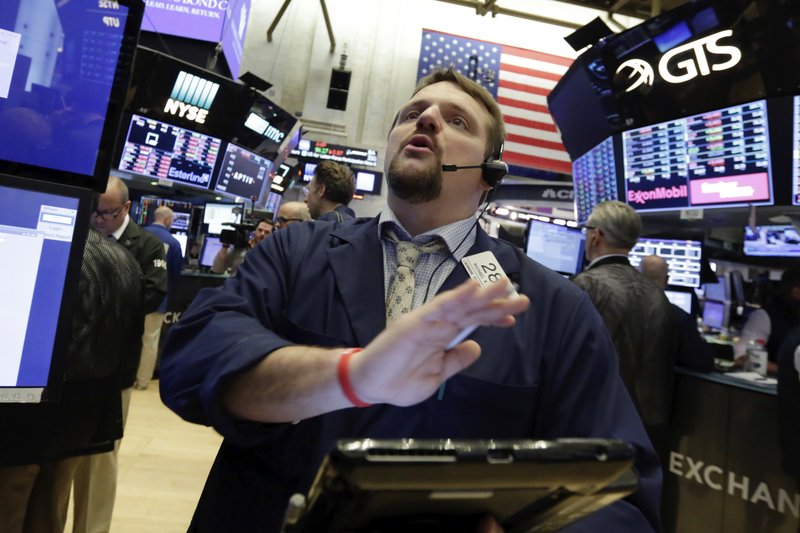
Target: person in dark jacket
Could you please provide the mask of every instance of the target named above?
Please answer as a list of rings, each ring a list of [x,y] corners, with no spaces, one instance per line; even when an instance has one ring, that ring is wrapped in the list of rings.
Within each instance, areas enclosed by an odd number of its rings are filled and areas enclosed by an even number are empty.
[[[701,336],[698,330],[696,319],[678,306],[670,303],[676,342],[676,364],[690,369],[702,372],[710,372],[714,370],[714,352]],[[665,259],[657,255],[651,255],[643,258],[640,266],[641,272],[663,290],[667,288],[669,275],[668,270],[668,265]]]
[[[355,191],[355,182],[352,171],[346,166],[332,161],[326,160],[318,164],[309,185],[304,187],[305,199],[312,218],[316,220],[321,220],[342,222],[354,219],[355,215],[354,211],[348,207]]]
[[[800,327],[795,327],[786,338],[780,348],[777,357],[778,379],[779,419],[779,433],[783,467],[786,473],[794,478],[800,491],[800,344]]]
[[[425,77],[392,124],[386,155],[388,205],[378,217],[345,223],[319,221],[286,225],[251,251],[237,274],[217,290],[203,290],[168,334],[162,356],[160,389],[164,402],[187,421],[214,426],[225,438],[208,478],[190,528],[192,532],[223,531],[278,533],[291,494],[307,492],[324,457],[341,438],[516,438],[602,437],[622,439],[636,447],[639,491],[566,528],[565,532],[606,531],[640,533],[659,529],[658,506],[661,478],[658,462],[624,386],[611,339],[586,294],[564,278],[525,256],[519,249],[487,236],[474,215],[484,196],[496,183],[474,164],[500,155],[505,134],[501,111],[487,90],[451,69]],[[461,260],[491,257],[518,286],[519,298],[508,297],[508,280],[498,274],[488,280],[497,282],[483,288],[470,278]],[[464,327],[477,325],[503,327],[479,327],[469,339],[450,345]],[[442,163],[471,167],[443,173]]]
[[[614,342],[620,360],[620,372],[655,447],[663,455],[666,445],[666,428],[670,413],[674,380],[675,350],[674,336],[670,328],[672,313],[669,302],[661,289],[630,265],[627,255],[638,240],[641,229],[640,216],[629,206],[619,201],[607,201],[597,205],[590,215],[584,229],[586,233],[585,256],[589,262],[588,268],[574,278],[574,282],[586,291],[600,314]]]
[[[98,197],[97,207],[91,214],[91,225],[107,237],[112,238],[128,251],[141,268],[144,278],[144,314],[139,317],[144,322],[145,316],[157,311],[167,293],[167,264],[163,245],[157,237],[141,228],[132,221],[129,214],[131,203],[126,185],[121,179],[111,176],[108,181],[106,191]],[[98,454],[82,458],[75,475],[74,492],[74,518],[73,533],[84,533],[88,531],[107,531],[110,526],[115,496],[117,473],[117,460],[119,440],[113,450],[104,454]],[[132,390],[139,364],[140,354],[123,362],[127,370],[122,374],[119,385],[122,393],[123,428],[126,421]]]
[[[141,270],[130,254],[95,230],[90,229],[81,264],[77,305],[73,319],[73,335],[69,346],[61,397],[57,401],[39,404],[0,404],[0,462],[0,531],[6,533],[52,531],[62,531],[66,521],[70,487],[81,456],[109,452],[122,434],[122,407],[119,379],[129,371],[129,361],[138,357],[142,330],[143,286]]]
[[[184,263],[183,253],[180,244],[170,232],[173,223],[174,213],[168,206],[162,205],[155,209],[153,223],[143,228],[154,235],[162,242],[166,256],[167,276],[167,294],[156,311],[148,314],[145,318],[145,329],[142,341],[142,350],[134,388],[138,390],[146,390],[153,375],[156,364],[161,330],[169,296],[183,269]]]

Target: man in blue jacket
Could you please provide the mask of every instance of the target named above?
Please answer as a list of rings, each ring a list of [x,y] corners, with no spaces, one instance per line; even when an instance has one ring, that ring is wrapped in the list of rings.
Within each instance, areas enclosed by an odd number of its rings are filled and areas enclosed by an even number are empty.
[[[487,236],[476,223],[475,211],[491,187],[479,163],[500,155],[505,132],[499,108],[483,88],[449,69],[423,79],[411,100],[399,111],[389,135],[386,159],[388,206],[377,218],[346,223],[324,222],[293,224],[261,243],[220,290],[203,290],[168,336],[162,363],[161,392],[165,403],[188,421],[212,425],[225,436],[193,518],[192,531],[279,531],[288,498],[294,493],[306,493],[322,460],[340,438],[521,438],[598,437],[622,439],[638,447],[639,492],[571,526],[568,531],[637,532],[659,530],[660,468],[622,381],[612,341],[585,293],[509,245]],[[469,278],[460,259],[489,251],[518,289],[519,299],[507,296],[507,279],[483,288]],[[450,350],[446,348],[461,330],[470,325],[484,326]],[[410,283],[414,294],[394,294],[396,286]],[[407,260],[412,247],[420,253],[415,269]]]
[[[153,223],[143,228],[157,237],[163,244],[166,258],[167,280],[167,294],[162,301],[158,309],[145,317],[145,335],[143,339],[143,346],[134,389],[146,390],[153,376],[158,354],[158,349],[164,314],[166,310],[168,300],[180,275],[184,265],[184,254],[179,242],[170,232],[173,223],[174,213],[167,205],[161,205],[155,209]]]

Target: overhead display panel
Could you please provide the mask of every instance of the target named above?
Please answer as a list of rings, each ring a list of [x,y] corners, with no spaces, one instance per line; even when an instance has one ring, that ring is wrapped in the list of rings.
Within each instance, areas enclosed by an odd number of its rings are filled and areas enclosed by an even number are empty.
[[[739,205],[769,205],[773,203],[769,138],[766,101],[760,101],[729,107],[623,132],[622,137],[625,201],[637,210],[663,210],[702,207],[727,207]]]
[[[614,138],[610,137],[573,162],[573,172],[576,219],[581,224],[585,222],[596,205],[604,201],[618,200],[618,181],[614,148]]]
[[[120,170],[157,179],[168,180],[185,185],[206,189],[210,187],[212,174],[215,167],[222,143],[220,139],[133,114],[119,165]]]

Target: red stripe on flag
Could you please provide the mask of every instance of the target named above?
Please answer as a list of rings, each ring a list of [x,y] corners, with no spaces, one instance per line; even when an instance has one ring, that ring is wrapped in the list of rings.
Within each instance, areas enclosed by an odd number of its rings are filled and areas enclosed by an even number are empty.
[[[563,75],[555,73],[532,69],[520,66],[508,64],[501,61],[500,72],[505,71],[532,77],[549,80],[549,81],[558,82]]]
[[[556,64],[565,67],[570,67],[574,60],[564,57],[531,50],[518,48],[511,46],[503,45],[503,53],[517,56],[548,63]]]
[[[536,121],[513,116],[504,116],[504,123],[531,128],[554,133],[558,133],[557,127],[553,124]]]
[[[503,155],[503,160],[508,164],[553,171],[559,173],[568,174],[572,173],[571,163],[557,160],[511,152],[506,151]]]
[[[549,109],[543,105],[505,97],[498,96],[497,103],[502,106],[514,107],[547,114],[549,117]]]
[[[513,90],[524,92],[541,96],[547,96],[551,92],[550,89],[528,85],[523,83],[513,82],[506,80],[499,80],[498,87]]]
[[[508,134],[506,140],[508,142],[514,142],[531,146],[564,152],[566,151],[562,143],[558,142],[545,140],[526,136],[517,134]]]

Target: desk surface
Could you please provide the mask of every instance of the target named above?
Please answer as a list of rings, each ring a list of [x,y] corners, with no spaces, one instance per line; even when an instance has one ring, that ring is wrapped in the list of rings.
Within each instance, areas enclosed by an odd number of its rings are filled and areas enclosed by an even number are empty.
[[[703,380],[749,390],[773,396],[777,396],[777,387],[775,378],[766,378],[766,382],[762,383],[753,379],[742,379],[732,376],[733,373],[723,373],[717,372],[705,373],[693,371],[685,368],[676,367],[676,373],[693,377]]]

